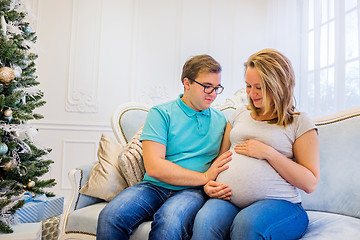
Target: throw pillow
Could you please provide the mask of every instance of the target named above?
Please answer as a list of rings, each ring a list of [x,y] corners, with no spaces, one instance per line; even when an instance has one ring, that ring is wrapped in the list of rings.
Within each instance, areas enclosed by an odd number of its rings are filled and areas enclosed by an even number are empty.
[[[117,142],[110,137],[102,133],[101,139],[99,144],[99,148],[97,153],[99,161],[95,164],[90,173],[88,181],[85,184],[80,190],[80,193],[83,194],[103,199],[109,201],[114,198],[117,194],[123,190],[128,187],[123,175],[121,172],[118,160],[118,157],[122,150],[122,146]]]
[[[143,126],[142,126],[131,140],[127,144],[119,157],[119,162],[120,168],[127,182],[128,186],[132,186],[139,182],[141,182],[145,173],[145,170],[142,157],[142,144],[139,140],[142,132]]]

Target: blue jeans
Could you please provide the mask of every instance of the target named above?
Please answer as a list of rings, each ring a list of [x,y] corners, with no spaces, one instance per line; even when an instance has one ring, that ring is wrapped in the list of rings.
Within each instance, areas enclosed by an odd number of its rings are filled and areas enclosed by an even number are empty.
[[[174,191],[153,185],[153,184],[142,182],[126,189],[118,194],[115,198],[110,201],[101,212],[98,219],[97,236],[98,240],[109,239],[113,240],[116,239],[123,240],[128,239],[131,234],[139,225],[145,221],[153,220],[149,237],[149,239],[163,240],[172,239],[190,239],[192,235],[193,222],[197,212],[201,208],[208,198],[202,189],[187,189],[179,191]]]
[[[247,240],[264,239],[273,239],[277,240],[284,239],[300,239],[304,234],[308,225],[308,218],[307,214],[300,203],[296,204],[282,200],[268,199],[258,201],[243,209],[240,209],[228,201],[217,199],[209,199],[198,213],[195,219],[194,228],[193,239],[196,240],[204,239],[209,240],[230,239],[234,240],[241,239]]]

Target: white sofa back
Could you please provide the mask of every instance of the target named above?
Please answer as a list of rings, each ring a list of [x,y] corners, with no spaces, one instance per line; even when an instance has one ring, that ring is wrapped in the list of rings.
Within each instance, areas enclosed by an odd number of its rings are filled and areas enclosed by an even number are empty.
[[[320,118],[312,119],[317,126],[319,137],[321,176],[317,189],[311,194],[307,194],[301,191],[304,209],[309,210],[313,210],[329,212],[360,218],[360,118],[360,107],[340,112],[336,114]],[[131,103],[119,106],[114,112],[112,118],[112,126],[117,139],[120,143],[125,144],[133,137],[145,120],[148,111],[151,106],[140,104]],[[223,111],[226,117],[235,109],[233,101],[228,104],[222,104],[215,107]],[[237,107],[244,103],[244,102],[237,104]]]
[[[360,218],[360,107],[356,107],[325,117],[313,119],[318,128],[319,138],[320,162],[320,179],[316,190],[311,194],[302,193],[303,205],[306,210],[313,210],[336,213],[349,216]]]

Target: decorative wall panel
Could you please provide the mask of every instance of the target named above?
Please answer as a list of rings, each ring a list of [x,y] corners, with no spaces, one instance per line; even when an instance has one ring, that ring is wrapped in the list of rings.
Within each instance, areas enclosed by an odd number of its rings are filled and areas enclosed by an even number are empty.
[[[84,165],[95,162],[96,158],[97,142],[95,141],[73,140],[64,140],[63,143],[62,173],[61,176],[61,189],[63,190],[72,189],[67,175],[70,170],[74,168],[74,162],[77,166]]]
[[[68,123],[64,123],[57,121],[38,121],[40,122],[36,122],[32,123],[32,127],[33,126],[40,130],[51,130],[70,131],[74,131],[79,132],[77,131],[94,132],[111,132],[112,130],[110,126],[110,123],[94,123],[88,122]]]
[[[181,86],[180,75],[181,64],[179,60],[182,53],[182,47],[181,43],[183,30],[183,17],[182,13],[183,7],[183,1],[154,0],[150,1],[142,0],[134,1],[133,10],[133,33],[132,72],[131,87],[132,97],[131,101],[147,102],[150,104],[155,104],[176,98],[179,93],[179,87]]]
[[[98,92],[99,70],[99,57],[101,33],[101,26],[102,4],[102,0],[74,0],[73,3],[70,54],[67,92],[66,111],[71,112],[97,112],[98,108]]]

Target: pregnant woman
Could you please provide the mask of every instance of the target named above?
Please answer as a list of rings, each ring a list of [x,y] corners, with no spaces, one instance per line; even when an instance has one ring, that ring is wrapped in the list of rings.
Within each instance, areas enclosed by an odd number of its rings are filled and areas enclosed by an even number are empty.
[[[295,83],[295,77],[290,61],[281,53],[272,49],[266,49],[251,55],[245,65],[245,80],[249,106],[237,109],[229,118],[223,140],[220,154],[230,149],[233,153],[228,169],[220,173],[216,181],[209,181],[204,187],[205,192],[211,197],[197,214],[194,225],[194,232],[193,239],[197,240],[204,239],[208,240],[217,239],[242,239],[246,240],[261,239],[299,239],[305,232],[308,225],[308,218],[307,214],[301,205],[300,189],[308,193],[313,192],[317,185],[320,173],[319,166],[319,156],[317,131],[313,122],[305,113],[299,112],[295,110],[293,91]]]

